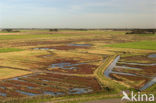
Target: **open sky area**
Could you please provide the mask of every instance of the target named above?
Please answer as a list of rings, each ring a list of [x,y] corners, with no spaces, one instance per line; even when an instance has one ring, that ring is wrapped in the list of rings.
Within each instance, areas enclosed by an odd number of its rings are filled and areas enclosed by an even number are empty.
[[[0,0],[0,28],[156,28],[156,0]]]

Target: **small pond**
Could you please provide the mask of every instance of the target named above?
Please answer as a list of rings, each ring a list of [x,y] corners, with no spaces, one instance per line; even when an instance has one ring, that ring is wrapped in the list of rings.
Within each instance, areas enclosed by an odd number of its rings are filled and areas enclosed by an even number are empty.
[[[5,93],[0,92],[0,96],[6,97],[8,95]]]
[[[70,46],[80,46],[89,47],[93,45],[89,44],[67,44]]]
[[[69,69],[78,69],[78,67],[77,66],[85,63],[78,63],[74,64],[67,62],[63,62],[65,63],[59,63],[53,64],[49,67],[52,68],[56,68]]]
[[[48,48],[41,47],[39,48],[33,48],[33,50],[54,50],[56,49]]]
[[[147,58],[156,58],[156,54],[151,54],[147,56],[149,57]]]
[[[94,90],[87,88],[74,88],[69,90],[69,94],[82,94],[92,92]]]

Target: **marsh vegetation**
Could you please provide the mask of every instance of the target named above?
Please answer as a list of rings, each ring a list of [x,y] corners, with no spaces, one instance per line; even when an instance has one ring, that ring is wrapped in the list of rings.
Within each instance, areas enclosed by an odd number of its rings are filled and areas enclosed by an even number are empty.
[[[138,90],[146,84],[150,82],[154,78],[156,74],[155,67],[156,69],[156,58],[153,58],[156,52],[156,35],[152,35],[146,36],[134,34],[132,35],[128,35],[124,34],[128,31],[106,30],[58,30],[57,32],[52,30],[19,30],[21,31],[16,33],[6,32],[0,32],[0,102],[5,103],[37,103],[41,102],[52,101],[61,102],[61,100],[73,102],[85,101],[113,97],[120,97],[120,92],[123,90]],[[120,59],[113,66],[112,70],[109,74],[108,78],[104,73],[113,62],[117,56],[120,55]],[[147,88],[143,89],[143,92],[155,91],[155,85],[154,83]],[[79,97],[79,100],[75,99]]]

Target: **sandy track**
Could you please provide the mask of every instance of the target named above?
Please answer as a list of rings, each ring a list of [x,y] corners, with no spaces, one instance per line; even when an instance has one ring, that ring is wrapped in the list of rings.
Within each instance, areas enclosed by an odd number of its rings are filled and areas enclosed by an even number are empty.
[[[124,103],[126,102],[121,102],[121,99],[119,98],[113,98],[115,99],[110,99],[98,100],[85,102],[83,103]]]

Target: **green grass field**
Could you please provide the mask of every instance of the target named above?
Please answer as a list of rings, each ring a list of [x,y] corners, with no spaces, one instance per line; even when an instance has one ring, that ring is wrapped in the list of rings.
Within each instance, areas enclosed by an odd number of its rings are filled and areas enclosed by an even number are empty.
[[[19,51],[23,51],[23,49],[13,48],[1,48],[0,51],[0,53],[12,52]]]
[[[9,32],[5,31],[0,31],[0,33],[16,33],[20,31],[13,31]]]
[[[76,33],[75,35],[69,34],[40,34],[36,35],[38,34],[34,35],[32,34],[28,35],[22,34],[24,35],[0,35],[0,40],[6,40],[19,39],[28,39],[39,38],[43,38],[56,37],[61,37],[72,36],[76,36]]]
[[[105,47],[109,47],[122,48],[127,48],[140,49],[152,50],[156,50],[156,41],[139,41],[135,42],[121,43],[115,44],[105,45]]]

